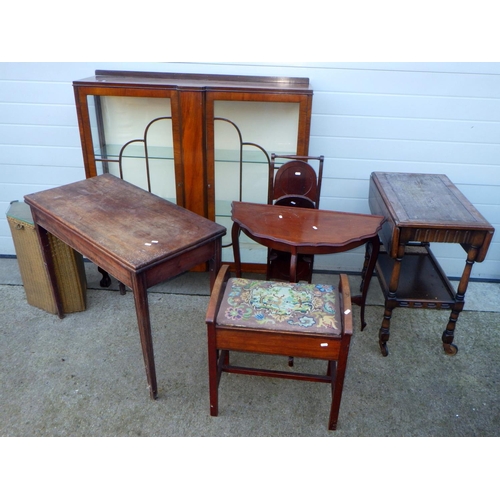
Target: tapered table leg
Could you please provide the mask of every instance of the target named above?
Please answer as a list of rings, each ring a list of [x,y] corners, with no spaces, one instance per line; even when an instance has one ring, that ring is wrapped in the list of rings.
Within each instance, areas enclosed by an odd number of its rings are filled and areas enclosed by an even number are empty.
[[[222,248],[222,244],[221,239],[214,240],[214,253],[212,258],[208,261],[210,276],[210,291],[212,291],[216,278],[221,266],[222,262],[221,252]]]
[[[135,305],[141,343],[150,395],[152,399],[157,399],[157,384],[151,328],[147,290],[144,275],[141,274],[132,276],[132,288],[134,296]]]

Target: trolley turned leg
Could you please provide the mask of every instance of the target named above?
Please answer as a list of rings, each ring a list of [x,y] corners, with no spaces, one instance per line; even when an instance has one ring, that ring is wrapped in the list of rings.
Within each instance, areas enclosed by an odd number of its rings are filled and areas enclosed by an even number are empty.
[[[389,353],[387,345],[390,334],[390,323],[392,315],[392,312],[397,305],[396,293],[398,287],[401,268],[401,264],[405,251],[405,245],[400,243],[398,250],[397,256],[394,261],[388,293],[385,300],[385,306],[384,315],[381,327],[379,331],[379,344],[382,355],[386,357]]]
[[[454,337],[454,332],[459,315],[463,309],[465,302],[465,295],[468,285],[472,268],[478,253],[478,247],[474,246],[471,246],[467,253],[467,257],[464,271],[460,280],[455,298],[455,303],[452,309],[446,329],[443,333],[442,338],[443,346],[444,350],[447,355],[455,355],[459,348],[453,343]]]

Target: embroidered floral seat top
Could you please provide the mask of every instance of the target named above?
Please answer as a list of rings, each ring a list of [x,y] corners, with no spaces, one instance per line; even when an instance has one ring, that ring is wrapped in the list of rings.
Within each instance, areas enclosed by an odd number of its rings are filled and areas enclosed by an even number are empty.
[[[281,330],[340,336],[341,332],[337,312],[340,306],[338,290],[333,285],[328,285],[266,281],[237,278],[229,278],[217,318],[217,325],[259,329]]]

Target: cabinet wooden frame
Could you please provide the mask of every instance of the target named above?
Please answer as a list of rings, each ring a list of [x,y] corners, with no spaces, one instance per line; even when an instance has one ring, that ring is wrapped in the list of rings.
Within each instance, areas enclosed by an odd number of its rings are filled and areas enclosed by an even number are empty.
[[[172,123],[172,134],[176,200],[177,204],[211,220],[215,221],[215,145],[214,106],[217,101],[276,103],[290,103],[298,105],[298,129],[295,148],[290,154],[308,155],[313,91],[310,87],[308,78],[216,75],[146,72],[96,70],[94,76],[74,81],[73,84],[86,178],[98,175],[92,131],[92,117],[89,108],[89,97],[103,98],[108,97],[165,98],[170,99]],[[103,131],[99,130],[100,140],[104,143]]]

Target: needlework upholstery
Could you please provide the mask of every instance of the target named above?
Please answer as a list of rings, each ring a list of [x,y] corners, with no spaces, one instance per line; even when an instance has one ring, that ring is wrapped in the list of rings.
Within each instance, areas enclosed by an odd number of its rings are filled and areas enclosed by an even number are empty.
[[[229,278],[217,318],[217,325],[274,330],[282,330],[330,335],[340,335],[339,321],[336,314],[339,303],[339,295],[336,287],[329,285],[254,280],[241,278]]]

